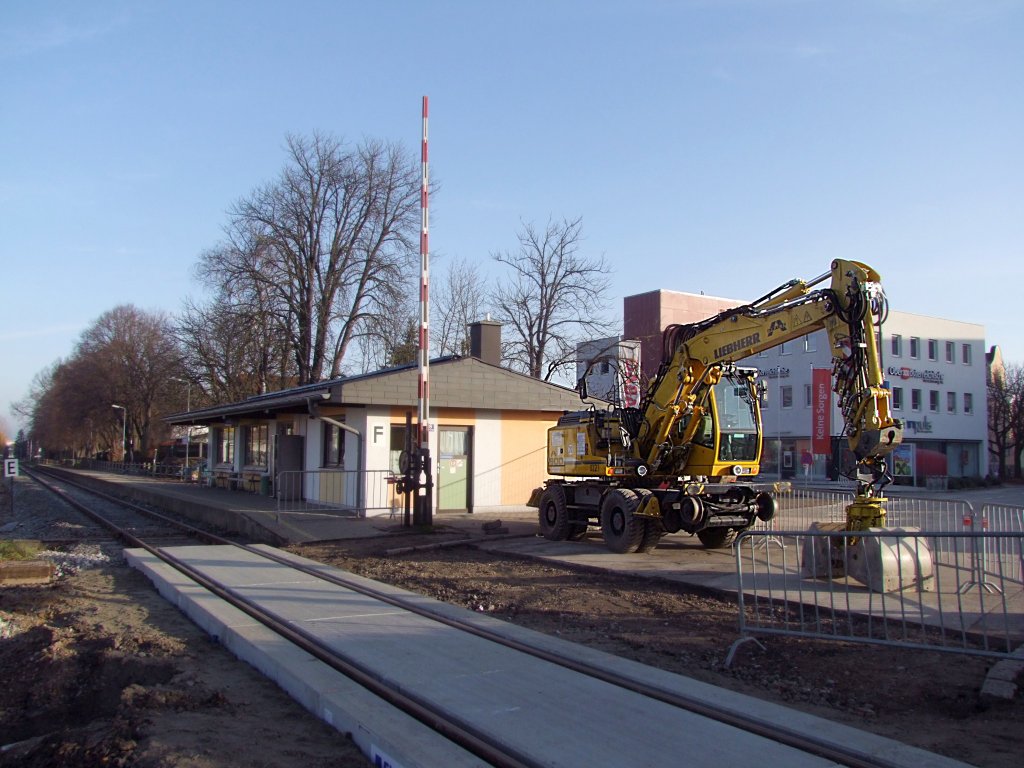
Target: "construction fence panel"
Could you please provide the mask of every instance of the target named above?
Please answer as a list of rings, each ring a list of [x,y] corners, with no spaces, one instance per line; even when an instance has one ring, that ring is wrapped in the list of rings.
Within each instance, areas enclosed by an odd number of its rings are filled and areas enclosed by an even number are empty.
[[[979,514],[973,517],[970,523],[971,529],[982,533],[987,532],[1024,533],[1024,508],[1014,506],[991,504],[985,504]],[[993,567],[992,560],[998,560],[1000,569],[1011,571],[1016,567],[1015,576],[1018,580],[1024,580],[1024,563],[1020,546],[1021,538],[1010,537],[1005,539],[984,539],[985,547],[982,552],[983,568],[986,572]]]
[[[749,530],[739,537],[734,547],[741,640],[758,635],[783,635],[912,647],[998,657],[1008,656],[1024,639],[1024,584],[1021,579],[1020,546],[1024,532],[931,532],[892,530],[866,532],[783,530]],[[886,551],[895,555],[885,571],[871,552]],[[986,552],[1008,553],[1006,557],[985,557]]]
[[[278,514],[298,513],[358,517],[363,517],[393,512],[395,508],[395,487],[392,474],[387,470],[319,470],[286,471],[278,473],[276,491]]]
[[[773,491],[777,504],[777,515],[769,523],[759,522],[755,527],[759,530],[775,529],[806,530],[813,523],[837,523],[846,521],[846,509],[855,497],[852,491],[833,491],[794,486]],[[916,527],[922,530],[956,532],[963,528],[963,519],[972,512],[972,507],[967,501],[956,499],[940,499],[898,495],[886,497],[887,525],[898,527]]]

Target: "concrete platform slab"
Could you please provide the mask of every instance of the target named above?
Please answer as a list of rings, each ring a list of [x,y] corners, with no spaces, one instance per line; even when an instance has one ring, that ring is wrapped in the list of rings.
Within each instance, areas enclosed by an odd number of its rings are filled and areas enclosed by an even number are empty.
[[[821,767],[829,762],[495,644],[336,585],[327,584],[234,547],[183,547],[170,550],[194,567],[262,605],[395,684],[443,708],[452,717],[468,723],[481,732],[515,743],[520,752],[545,765],[660,765],[683,754],[689,766],[715,766],[750,763]],[[147,554],[131,550],[129,561],[145,572],[189,614],[204,614],[198,621],[214,630],[224,644],[274,679],[317,715],[354,733],[370,734],[359,745],[372,741],[401,765],[463,765],[466,756],[442,756],[443,744],[404,740],[412,727],[407,718],[351,693],[347,682],[255,624],[245,614],[197,594],[189,582]],[[666,690],[720,703],[745,717],[783,729],[796,729],[890,759],[893,765],[946,767],[961,764],[893,741],[562,641],[416,595],[414,601],[545,647],[569,652],[599,666],[626,672]],[[398,588],[374,584],[387,592],[409,595]]]

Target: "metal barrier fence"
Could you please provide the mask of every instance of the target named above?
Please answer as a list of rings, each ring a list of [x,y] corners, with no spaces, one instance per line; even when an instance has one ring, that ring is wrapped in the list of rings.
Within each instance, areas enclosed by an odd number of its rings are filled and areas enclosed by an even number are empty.
[[[366,517],[369,512],[388,512],[395,514],[400,504],[400,498],[396,495],[393,475],[387,470],[320,470],[286,471],[278,473],[276,488],[278,513],[316,513],[340,516]]]
[[[1021,532],[958,532],[889,530],[870,532],[772,530],[749,530],[739,537],[734,549],[736,566],[741,640],[729,651],[728,665],[738,643],[755,635],[783,635],[892,645],[998,657],[1009,655],[1024,639],[1024,583],[1021,578]],[[885,582],[878,559],[864,554],[886,548],[893,556],[889,574],[904,588],[886,592],[870,589],[864,584]],[[859,549],[848,546],[851,539],[862,539]],[[848,576],[852,569],[859,579]]]
[[[853,501],[854,495],[852,491],[831,491],[793,487],[774,492],[778,506],[778,511],[774,519],[768,523],[758,523],[755,527],[759,530],[781,529],[796,530],[807,529],[813,522],[844,522],[846,518],[846,507]],[[966,501],[957,499],[939,499],[910,496],[888,496],[887,501],[887,525],[899,527],[915,526],[923,530],[957,532],[963,530],[963,520],[973,513],[973,506]]]
[[[151,462],[142,463],[101,461],[92,459],[81,459],[73,465],[86,469],[122,474],[143,475],[184,479],[196,478],[199,471],[199,465],[194,462],[187,466],[181,463],[171,463],[155,464]]]
[[[1024,508],[993,504],[985,504],[980,514],[964,520],[965,526],[969,526],[970,530],[982,533],[990,532],[997,533],[1024,533]],[[1024,581],[1024,559],[1022,561],[1021,538],[996,539],[988,537],[983,540],[984,545],[980,553],[983,570],[988,571],[993,560],[998,560],[1000,568],[1013,573],[1016,579]]]

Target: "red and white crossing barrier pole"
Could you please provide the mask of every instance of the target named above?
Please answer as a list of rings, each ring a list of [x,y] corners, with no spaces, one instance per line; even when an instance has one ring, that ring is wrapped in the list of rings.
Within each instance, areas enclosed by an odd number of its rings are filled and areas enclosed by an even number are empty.
[[[418,440],[420,472],[414,524],[427,525],[432,524],[432,493],[433,487],[429,445],[430,432],[429,415],[429,209],[428,204],[429,188],[428,135],[428,96],[423,96],[422,101],[422,134],[421,157],[422,174],[421,189],[421,222],[420,254],[421,258],[418,392]]]

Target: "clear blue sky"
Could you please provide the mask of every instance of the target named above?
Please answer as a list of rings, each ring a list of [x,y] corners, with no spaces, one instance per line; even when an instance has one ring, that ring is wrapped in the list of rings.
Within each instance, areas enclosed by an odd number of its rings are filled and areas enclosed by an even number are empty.
[[[1024,8],[1022,0],[732,0],[332,2],[154,2],[5,0],[0,7],[0,248],[3,312],[0,328],[0,418],[15,429],[7,404],[24,396],[36,372],[71,352],[81,331],[105,311],[121,303],[176,312],[185,297],[200,292],[190,273],[198,254],[219,242],[230,204],[281,170],[285,134],[321,131],[356,140],[366,137],[399,140],[418,150],[421,96],[430,96],[431,175],[441,188],[431,202],[431,243],[439,273],[444,256],[476,259],[490,271],[489,254],[514,247],[519,222],[582,216],[586,253],[603,254],[615,270],[613,308],[621,318],[621,296],[662,288],[752,299],[790,278],[817,276],[835,256],[865,261],[880,271],[894,309],[985,324],[988,345],[999,344],[1009,361],[1024,362],[1020,300],[1024,271]]]

